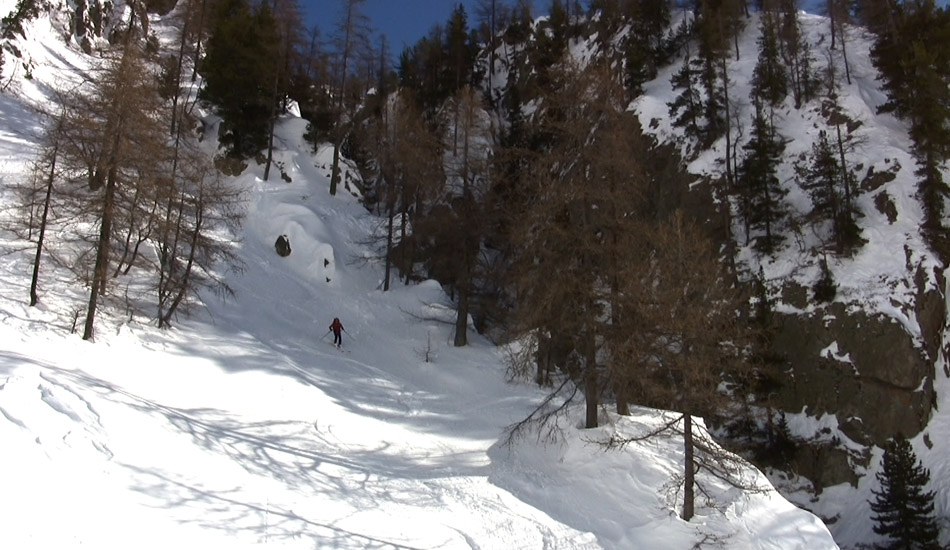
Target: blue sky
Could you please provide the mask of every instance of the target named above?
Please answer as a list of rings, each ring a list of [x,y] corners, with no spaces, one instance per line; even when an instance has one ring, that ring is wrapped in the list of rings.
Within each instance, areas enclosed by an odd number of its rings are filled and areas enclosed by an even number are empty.
[[[404,47],[413,45],[421,38],[436,24],[445,24],[458,0],[366,0],[363,6],[364,13],[369,17],[374,31],[373,42],[377,43],[381,34],[385,34],[388,38],[391,50],[397,55]],[[302,0],[301,4],[307,12],[310,25],[317,23],[320,27],[325,38],[330,36],[341,13],[342,0]],[[477,0],[461,0],[469,16],[470,26],[475,24]],[[549,5],[549,0],[534,0],[537,15]]]
[[[472,25],[475,24],[477,0],[366,0],[363,6],[364,13],[370,18],[374,30],[372,38],[374,44],[378,43],[380,34],[384,34],[388,37],[391,50],[396,57],[406,46],[411,46],[428,33],[433,25],[445,23],[455,5],[460,1],[465,6]],[[319,25],[325,39],[331,35],[341,12],[342,0],[301,0],[302,7],[307,11],[308,27],[315,23]],[[551,0],[533,0],[536,16],[545,13]],[[820,0],[798,0],[806,11],[815,11],[813,8]],[[938,0],[938,5],[947,5],[949,0]],[[513,0],[507,0],[507,4],[513,4]],[[581,4],[585,6],[589,3],[585,1]]]

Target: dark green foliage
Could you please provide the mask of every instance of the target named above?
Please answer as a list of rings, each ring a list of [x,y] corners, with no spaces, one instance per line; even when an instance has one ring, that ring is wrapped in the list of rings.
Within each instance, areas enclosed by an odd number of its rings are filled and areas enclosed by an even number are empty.
[[[646,50],[650,51],[654,68],[649,72],[654,73],[656,66],[662,63],[669,54],[666,34],[671,22],[671,4],[664,0],[635,0],[627,4],[627,20],[632,27],[632,33],[636,40],[644,45]]]
[[[307,131],[304,137],[315,146],[330,140],[334,126],[335,114],[328,70],[329,62],[327,56],[316,49],[317,38],[315,34],[311,39],[310,51],[306,55],[306,63],[292,63],[288,87],[288,97],[297,102],[302,118],[308,121]]]
[[[932,0],[918,0],[904,3],[883,4],[868,2],[868,12],[873,14],[877,36],[870,52],[875,65],[881,74],[882,85],[888,94],[888,101],[879,108],[880,112],[892,112],[907,119],[911,124],[910,135],[914,144],[914,153],[918,163],[919,190],[925,213],[924,228],[932,246],[946,254],[950,250],[935,245],[944,240],[944,203],[950,191],[942,178],[939,167],[950,157],[950,15],[945,8],[938,8]]]
[[[724,85],[726,59],[730,56],[730,30],[739,25],[734,20],[740,15],[731,8],[731,3],[718,0],[700,0],[701,15],[695,23],[698,52],[700,82],[705,93],[705,100],[703,107],[705,122],[704,134],[702,144],[707,147],[725,134],[726,124],[725,112],[727,108]]]
[[[870,503],[875,524],[874,532],[888,538],[888,542],[880,547],[889,550],[937,550],[939,532],[934,515],[934,492],[925,490],[930,478],[930,472],[920,464],[909,442],[901,436],[897,436],[888,443],[883,456],[881,470],[876,476],[881,490],[872,490],[874,498]]]
[[[534,84],[541,90],[548,91],[552,90],[552,71],[556,64],[562,60],[567,48],[567,40],[549,32],[547,26],[538,24],[526,51],[527,55],[526,60],[532,71]]]
[[[675,42],[675,34],[667,38],[666,33],[670,23],[671,16],[669,3],[664,0],[637,0],[626,4],[626,20],[631,26],[631,31],[625,38],[623,46],[625,80],[624,84],[629,93],[635,97],[642,93],[642,84],[656,77],[658,68],[668,62],[672,52],[670,45]]]
[[[765,430],[764,439],[761,446],[757,448],[756,459],[762,463],[785,469],[790,469],[790,462],[794,457],[798,444],[790,432],[785,412],[779,412],[778,414],[770,413],[770,418]]]
[[[802,104],[814,98],[818,88],[818,82],[811,68],[812,58],[809,44],[804,38],[800,23],[798,18],[799,14],[798,3],[794,0],[779,0],[778,5],[780,13],[777,36],[781,45],[782,59],[788,70],[789,82],[794,99],[796,108],[800,108]]]
[[[269,121],[272,111],[274,73],[277,63],[276,49],[278,42],[275,19],[266,2],[253,13],[246,0],[223,0],[216,13],[212,34],[201,69],[206,82],[200,97],[214,104],[222,118],[220,140],[231,157],[247,158],[267,147],[269,131]]]
[[[726,125],[725,112],[726,103],[725,92],[718,68],[725,57],[713,58],[706,57],[702,61],[701,79],[706,92],[706,99],[703,105],[703,113],[706,121],[706,125],[703,134],[703,144],[708,147],[725,134]]]
[[[696,61],[691,60],[687,54],[682,66],[672,77],[671,83],[674,90],[681,90],[677,96],[668,105],[674,126],[683,128],[687,136],[696,139],[702,138],[703,130],[703,101],[699,84],[700,70]]]
[[[768,118],[762,105],[757,102],[755,115],[753,119],[751,139],[744,147],[747,153],[739,168],[738,184],[740,191],[739,209],[745,223],[748,243],[754,231],[762,234],[756,236],[756,247],[766,253],[771,253],[782,240],[777,230],[780,223],[788,214],[782,201],[787,191],[780,183],[775,174],[785,148],[784,140],[775,131]]]
[[[404,50],[400,56],[397,70],[401,87],[412,90],[414,96],[422,107],[426,108],[438,105],[448,96],[443,86],[441,75],[444,71],[445,62],[445,53],[442,47],[442,30],[440,26],[431,30],[429,35],[421,39],[413,46]]]
[[[842,168],[838,153],[831,144],[825,131],[821,131],[817,141],[813,144],[811,153],[805,162],[796,167],[798,182],[801,187],[809,193],[813,203],[812,217],[816,222],[831,221],[832,238],[837,252],[846,253],[864,242],[861,238],[861,231],[856,222],[852,194],[856,189],[854,174]]]
[[[157,87],[159,95],[163,100],[170,100],[179,91],[180,75],[180,66],[178,58],[173,55],[166,55],[159,58],[160,71],[157,80]]]
[[[650,60],[649,53],[644,44],[640,41],[635,39],[635,37],[629,36],[624,43],[623,47],[624,63],[624,86],[633,97],[638,96],[643,93],[642,85],[655,76],[656,69],[650,65]]]
[[[853,0],[853,9],[857,22],[863,25],[869,30],[877,36],[889,31],[892,27],[892,18],[891,7],[892,3],[888,0]]]
[[[617,0],[590,0],[589,5],[589,11],[592,17],[591,18],[592,31],[597,34],[597,40],[605,47],[619,29],[623,21],[621,18],[621,2]]]
[[[727,70],[729,46],[725,33],[729,25],[728,17],[714,9],[710,14],[702,16],[691,26],[682,27],[670,35],[669,48],[688,37],[698,42],[698,55],[693,59],[690,50],[690,40],[684,44],[685,54],[684,64],[671,80],[674,90],[682,90],[669,105],[674,125],[684,128],[688,136],[696,138],[701,148],[707,148],[726,134],[727,122],[726,118],[727,108],[728,79]]]
[[[12,12],[0,19],[0,35],[3,39],[10,40],[18,36],[23,36],[23,24],[37,17],[41,8],[39,0],[19,0],[15,8]]]
[[[467,84],[475,84],[475,74],[474,70],[477,47],[468,25],[468,17],[463,5],[459,3],[452,12],[446,26],[445,41],[443,45],[448,63],[446,68],[444,88],[450,96]]]
[[[459,3],[453,11],[444,27],[440,26],[433,27],[427,36],[418,41],[413,47],[404,49],[400,56],[397,72],[400,85],[411,90],[425,112],[430,115],[440,108],[445,101],[464,86],[477,84],[481,77],[475,70],[475,62],[478,49],[474,33],[469,30],[467,15],[463,6]]]
[[[580,13],[581,8],[575,4],[572,6],[571,2],[576,2],[576,0],[552,0],[548,11],[549,15],[547,19],[547,23],[553,34],[555,40],[566,45],[570,39],[578,37],[582,28],[572,19]],[[571,11],[573,9],[573,16]]]
[[[788,94],[788,74],[782,60],[774,21],[770,13],[765,13],[761,20],[761,32],[758,42],[759,51],[756,65],[753,72],[752,83],[752,97],[757,97],[773,106],[780,104]]]
[[[308,121],[305,137],[307,141],[315,146],[320,143],[329,141],[332,135],[335,117],[332,102],[332,97],[325,88],[308,90],[308,101],[304,103],[299,103],[302,117]]]
[[[833,301],[836,295],[837,287],[830,270],[825,259],[822,259],[819,264],[821,272],[821,275],[812,288],[815,301],[819,303],[829,303]]]

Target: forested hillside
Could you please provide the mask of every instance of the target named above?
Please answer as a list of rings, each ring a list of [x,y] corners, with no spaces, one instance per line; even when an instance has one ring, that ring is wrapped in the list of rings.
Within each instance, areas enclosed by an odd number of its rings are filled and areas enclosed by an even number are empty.
[[[340,0],[332,37],[303,27],[297,1],[205,0],[54,3],[20,0],[2,21],[4,92],[45,99],[29,180],[9,187],[19,212],[10,230],[35,250],[30,300],[38,302],[44,266],[68,267],[77,277],[65,290],[84,304],[64,314],[85,340],[95,340],[99,315],[147,319],[161,329],[173,328],[212,291],[231,296],[228,272],[241,256],[225,236],[241,225],[246,196],[228,180],[261,166],[260,180],[279,186],[315,169],[328,179],[328,197],[353,196],[377,219],[365,262],[381,264],[380,292],[436,280],[451,300],[452,346],[463,349],[478,332],[504,350],[511,380],[531,380],[545,397],[508,432],[512,441],[524,436],[555,442],[574,404],[583,403],[585,430],[644,407],[673,412],[650,436],[673,434],[683,439],[681,519],[690,521],[709,486],[698,471],[743,488],[739,455],[763,469],[788,498],[822,516],[844,547],[898,536],[874,531],[871,507],[883,451],[897,438],[908,437],[925,465],[942,472],[940,406],[946,386],[947,159],[950,145],[950,15],[931,1],[830,0],[815,15],[790,2],[699,1],[685,5],[662,0],[553,0],[542,18],[524,1],[482,0],[476,14],[448,7],[445,22],[402,53],[374,43],[359,0]],[[48,15],[77,58],[58,58],[56,90],[29,48],[31,20]],[[282,120],[300,117],[303,137],[324,164],[302,169],[283,152],[293,140],[280,133]],[[928,481],[938,518],[950,511],[950,481],[938,475]],[[618,435],[609,446],[622,448],[638,442]],[[331,284],[332,266],[313,267]]]

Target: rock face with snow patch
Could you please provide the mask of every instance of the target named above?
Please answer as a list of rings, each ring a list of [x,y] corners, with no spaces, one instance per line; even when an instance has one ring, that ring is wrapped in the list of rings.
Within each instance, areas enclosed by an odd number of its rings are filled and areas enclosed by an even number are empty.
[[[937,355],[945,314],[942,298],[938,292],[932,290],[918,292],[914,311],[908,312],[908,322],[920,326],[919,339],[893,317],[833,303],[806,314],[776,314],[773,351],[782,361],[785,371],[776,395],[778,407],[789,412],[804,412],[810,416],[819,417],[826,414],[836,416],[841,433],[859,446],[884,445],[889,438],[899,433],[911,437],[921,432],[929,421],[935,397],[933,360]],[[812,480],[818,488],[844,482],[856,482],[853,466],[866,464],[867,456],[832,436],[825,438],[816,433],[810,444],[800,449],[792,464],[796,472]],[[784,296],[786,300],[802,299],[806,294],[803,288],[789,285]],[[924,286],[919,276],[918,289]]]

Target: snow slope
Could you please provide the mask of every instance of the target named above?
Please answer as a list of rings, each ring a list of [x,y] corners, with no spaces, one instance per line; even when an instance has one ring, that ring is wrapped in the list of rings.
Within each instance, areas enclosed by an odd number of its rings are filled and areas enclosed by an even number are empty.
[[[262,167],[252,166],[232,183],[246,190],[247,210],[243,233],[232,237],[244,267],[224,274],[238,294],[227,302],[208,295],[205,309],[165,333],[121,310],[100,316],[95,344],[70,333],[73,312],[83,311],[83,291],[54,269],[43,272],[40,306],[27,307],[31,254],[28,244],[0,231],[0,509],[0,545],[4,548],[398,548],[569,549],[691,548],[701,540],[733,548],[822,550],[836,547],[823,523],[781,498],[755,470],[748,472],[764,489],[755,495],[716,488],[716,508],[701,504],[692,523],[678,520],[676,494],[665,488],[682,460],[679,441],[659,439],[607,453],[597,444],[615,432],[640,433],[661,420],[658,412],[642,411],[622,420],[606,414],[604,428],[578,430],[579,411],[558,443],[546,445],[529,438],[504,446],[504,428],[529,413],[544,393],[530,385],[506,382],[501,352],[474,334],[468,348],[451,347],[451,305],[435,282],[380,291],[381,269],[366,241],[377,222],[348,192],[328,196],[328,150],[312,155],[301,139],[303,121],[288,117],[280,126],[278,161],[292,181],[261,181]],[[48,82],[36,71],[33,81],[0,98],[0,177],[9,182],[24,177],[37,121],[26,107],[60,76],[50,68]],[[51,33],[31,54],[36,67],[56,67],[55,60],[77,57]],[[346,325],[343,352],[327,343],[326,326],[335,315]],[[294,253],[278,258],[272,246],[278,234],[288,234]],[[0,198],[6,216],[13,198],[4,185]]]

